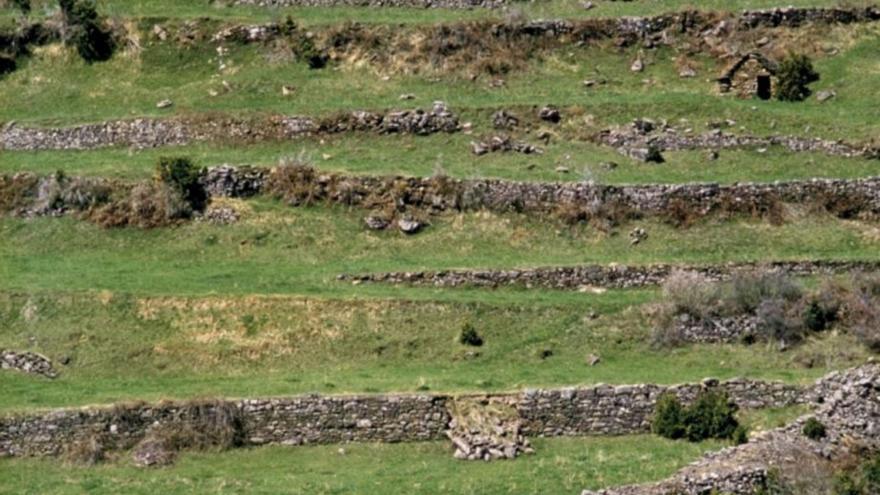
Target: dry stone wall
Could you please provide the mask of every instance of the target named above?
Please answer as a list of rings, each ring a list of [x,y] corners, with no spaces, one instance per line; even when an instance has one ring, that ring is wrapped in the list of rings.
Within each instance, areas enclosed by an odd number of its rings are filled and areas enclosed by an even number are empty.
[[[345,6],[364,7],[395,7],[432,8],[459,9],[484,8],[491,9],[499,8],[508,4],[507,0],[235,0],[235,5],[241,5],[265,7],[333,7]]]
[[[716,129],[700,134],[683,131],[667,125],[645,120],[638,120],[631,125],[603,131],[594,138],[600,144],[616,148],[623,154],[630,155],[629,150],[649,147],[653,147],[661,151],[669,150],[673,151],[703,149],[714,150],[740,148],[760,149],[778,145],[792,152],[815,152],[835,156],[849,157],[880,158],[880,146],[875,145],[847,143],[841,140],[829,140],[783,135],[765,136],[739,135]]]
[[[444,439],[452,418],[447,404],[453,397],[437,395],[314,396],[288,398],[240,400],[229,402],[239,411],[241,434],[245,445],[276,443],[291,445],[365,441],[386,442],[423,441]],[[702,384],[667,387],[650,385],[624,386],[600,386],[559,390],[537,390],[514,394],[480,396],[512,404],[518,415],[525,435],[612,435],[646,432],[657,396],[667,390],[679,394],[685,401],[691,400],[702,387],[718,387],[729,392],[732,399],[745,408],[786,406],[801,401],[802,390],[794,386],[745,380],[733,380],[720,383],[710,380]],[[69,445],[97,436],[107,449],[126,449],[132,447],[145,437],[150,428],[183,420],[192,406],[186,403],[129,404],[100,409],[59,410],[43,414],[0,418],[0,456],[25,456],[58,455]]]
[[[85,150],[117,146],[144,148],[184,145],[203,141],[250,142],[292,139],[316,133],[337,133],[355,131],[385,134],[401,133],[423,135],[441,132],[456,132],[459,128],[458,118],[441,102],[435,102],[430,110],[414,109],[378,113],[359,111],[323,119],[298,116],[276,116],[260,119],[240,119],[222,116],[211,116],[202,118],[134,119],[58,128],[23,127],[11,121],[0,129],[0,150]]]
[[[814,261],[792,261],[733,263],[714,265],[685,265],[663,264],[637,266],[617,265],[591,265],[510,270],[434,271],[412,272],[398,272],[358,275],[340,275],[339,280],[358,282],[372,282],[449,287],[474,286],[483,287],[521,286],[529,288],[560,289],[578,289],[583,287],[630,288],[660,285],[675,271],[695,272],[714,282],[728,279],[737,271],[751,271],[757,269],[781,272],[794,276],[803,276],[861,271],[880,271],[880,261],[848,261],[818,260]]]
[[[484,209],[496,212],[553,212],[562,205],[594,206],[612,202],[645,214],[662,214],[667,212],[671,203],[685,206],[696,213],[709,212],[724,205],[735,210],[739,204],[745,213],[755,207],[770,206],[775,201],[798,203],[822,202],[832,198],[845,199],[859,210],[851,213],[880,213],[880,177],[857,179],[815,179],[768,183],[737,183],[726,185],[709,183],[622,185],[606,185],[587,182],[549,183],[523,182],[489,179],[472,179],[360,176],[315,172],[311,184],[300,184],[309,190],[310,198],[315,201],[326,201],[353,206],[365,206],[383,197],[395,197],[399,207],[413,207],[437,212],[449,210],[463,211]],[[240,180],[248,180],[247,190],[253,192],[262,188],[262,183],[269,171],[250,167],[236,168],[224,166],[211,171],[204,181],[205,187],[216,195],[236,196]]]

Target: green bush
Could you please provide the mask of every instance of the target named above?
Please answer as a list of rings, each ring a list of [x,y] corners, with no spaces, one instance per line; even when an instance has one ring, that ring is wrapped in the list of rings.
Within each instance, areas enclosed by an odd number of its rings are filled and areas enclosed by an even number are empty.
[[[459,342],[464,345],[477,347],[482,346],[484,342],[482,338],[471,323],[465,323],[463,326],[459,335]]]
[[[837,474],[834,479],[832,495],[875,495],[880,493],[880,457],[875,457],[866,461],[855,468],[849,469]]]
[[[94,0],[59,0],[59,5],[69,31],[68,42],[73,44],[82,58],[89,63],[108,60],[112,55],[115,48],[115,43],[111,32],[103,26],[103,20],[98,13]]]
[[[207,193],[200,181],[204,171],[195,166],[189,158],[175,157],[161,157],[156,167],[156,179],[178,191],[186,202],[196,211],[203,211],[207,203]]]
[[[676,395],[672,393],[664,393],[658,400],[656,406],[652,424],[652,431],[656,434],[663,437],[673,439],[678,439],[684,437],[685,433],[685,427],[683,423],[684,415],[684,409],[680,401]]]
[[[728,395],[724,392],[712,390],[705,390],[698,395],[694,403],[685,409],[684,422],[687,438],[691,441],[696,442],[712,438],[722,439],[731,438],[738,425],[735,415],[737,408],[729,399]]]
[[[826,429],[825,425],[815,418],[810,417],[806,422],[803,427],[803,434],[807,437],[813,440],[818,440],[826,436]]]
[[[776,95],[779,100],[784,101],[802,101],[809,97],[811,92],[808,86],[811,83],[819,80],[820,76],[814,69],[810,58],[805,55],[793,54],[789,54],[780,64],[778,74],[777,72],[778,82]]]
[[[826,329],[836,320],[837,314],[837,308],[831,308],[823,306],[818,301],[812,301],[806,308],[803,315],[804,326],[811,331],[818,332]]]
[[[691,406],[683,407],[677,397],[670,393],[664,394],[658,401],[656,407],[652,425],[652,429],[656,434],[671,439],[686,438],[690,441],[696,442],[712,438],[721,439],[727,439],[732,438],[739,425],[735,417],[737,409],[736,405],[731,403],[726,393],[713,390],[704,390],[699,393]]]
[[[31,11],[31,4],[30,0],[12,0],[12,4],[21,11],[23,15],[28,15]]]
[[[732,437],[732,441],[737,445],[741,445],[747,443],[749,439],[749,435],[748,428],[743,425],[739,425],[734,431]]]

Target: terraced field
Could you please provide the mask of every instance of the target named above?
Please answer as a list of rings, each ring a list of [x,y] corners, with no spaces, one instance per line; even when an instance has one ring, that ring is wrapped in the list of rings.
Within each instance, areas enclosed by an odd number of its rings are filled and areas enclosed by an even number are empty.
[[[861,495],[878,493],[880,438],[880,277],[880,111],[880,6],[864,1],[778,0],[682,1],[547,0],[351,2],[100,0],[91,18],[90,2],[20,1],[0,2],[0,493],[514,493]],[[717,396],[731,429],[721,435],[663,434],[663,402],[674,397],[684,412]],[[799,57],[806,56],[818,78],[805,76],[803,102],[780,96]],[[111,52],[86,61],[97,40],[105,40]],[[817,421],[823,434],[804,434]],[[765,80],[773,94],[759,95]]]

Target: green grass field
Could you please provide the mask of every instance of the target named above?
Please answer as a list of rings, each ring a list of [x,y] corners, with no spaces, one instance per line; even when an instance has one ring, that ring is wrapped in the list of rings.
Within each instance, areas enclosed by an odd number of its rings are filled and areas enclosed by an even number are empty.
[[[441,443],[386,445],[353,444],[343,446],[344,454],[339,453],[340,446],[328,446],[295,448],[271,447],[235,451],[221,454],[185,454],[174,468],[148,471],[127,466],[125,461],[92,468],[66,467],[55,462],[31,460],[2,461],[0,472],[0,492],[11,495],[36,493],[47,494],[149,494],[159,492],[170,494],[202,493],[305,494],[376,493],[401,494],[498,494],[579,493],[583,488],[644,481],[661,478],[695,459],[702,453],[721,447],[717,442],[694,444],[664,440],[649,435],[617,438],[561,439],[537,439],[534,443],[539,454],[508,462],[466,463],[452,459],[449,447]]]
[[[80,218],[0,218],[0,349],[40,352],[52,359],[61,373],[56,380],[0,370],[0,415],[141,400],[265,397],[298,394],[456,393],[599,384],[676,383],[743,377],[807,384],[830,371],[855,366],[877,356],[842,329],[817,334],[783,352],[770,343],[658,347],[651,342],[656,304],[664,298],[661,289],[590,291],[413,287],[337,281],[339,274],[395,271],[531,267],[582,264],[715,263],[776,260],[880,260],[880,224],[873,219],[845,220],[787,204],[781,226],[755,219],[708,219],[677,229],[655,218],[630,222],[606,234],[586,225],[568,226],[549,216],[477,212],[429,216],[430,225],[417,235],[365,229],[366,211],[322,204],[297,209],[260,196],[249,200],[217,199],[242,214],[239,222],[221,226],[196,221],[159,229],[103,229]],[[769,149],[721,150],[718,160],[708,160],[705,151],[667,152],[664,165],[645,165],[589,141],[590,134],[643,117],[666,120],[677,128],[705,133],[713,122],[733,120],[727,131],[761,136],[781,134],[872,143],[880,133],[875,100],[880,81],[880,28],[872,24],[739,33],[728,48],[755,51],[760,35],[770,39],[762,50],[800,49],[811,53],[821,78],[811,89],[837,91],[832,100],[789,103],[717,94],[714,79],[729,62],[702,46],[620,47],[611,40],[542,50],[504,75],[472,74],[471,66],[440,70],[420,60],[370,58],[362,53],[315,71],[291,57],[285,42],[243,46],[231,43],[221,70],[215,43],[157,42],[147,34],[157,22],[178,25],[195,19],[209,33],[228,23],[281,21],[287,16],[317,32],[353,21],[414,35],[438,22],[645,15],[690,9],[735,11],[776,6],[779,0],[598,2],[588,10],[577,0],[516,1],[504,10],[364,8],[244,8],[200,0],[99,0],[99,10],[112,20],[139,29],[110,61],[88,65],[61,44],[36,47],[15,72],[0,78],[0,125],[59,126],[144,117],[257,117],[272,114],[323,116],[359,109],[427,108],[442,99],[469,125],[466,132],[426,136],[347,134],[251,144],[219,142],[145,150],[112,148],[89,151],[0,151],[0,174],[35,172],[138,180],[149,179],[161,156],[189,156],[201,167],[222,164],[272,166],[289,157],[303,158],[321,171],[537,181],[592,181],[608,184],[771,181],[878,176],[880,161]],[[390,445],[273,446],[222,452],[184,452],[175,466],[149,471],[136,468],[124,451],[91,468],[54,459],[0,459],[0,494],[218,493],[313,494],[369,493],[494,494],[564,493],[660,479],[728,442],[671,442],[649,434],[623,437],[532,439],[538,453],[509,462],[466,463],[453,460],[450,445],[438,442]],[[545,148],[543,155],[504,154],[472,155],[470,142],[495,135],[490,116],[504,107],[529,123],[511,136]],[[804,407],[739,412],[739,420],[755,432],[778,427],[807,412]],[[564,120],[557,126],[536,120],[537,109],[547,103],[560,106]],[[786,0],[795,7],[872,5],[865,1]],[[467,347],[457,339],[467,323],[486,341],[481,347]],[[53,1],[35,0],[31,20],[54,16]],[[677,65],[685,58],[697,68],[697,78],[681,79]],[[18,16],[0,0],[0,26],[12,26]],[[626,233],[644,227],[648,238],[634,246]],[[641,53],[647,65],[643,73],[632,73],[629,65]],[[175,105],[160,111],[155,103],[168,97]],[[297,88],[292,96],[281,96],[284,84]],[[594,367],[586,362],[592,353],[602,358]],[[584,79],[605,81],[587,89]],[[549,131],[548,145],[537,137]]]
[[[110,15],[122,17],[179,18],[197,18],[208,16],[238,21],[261,22],[276,20],[288,15],[307,25],[317,25],[353,21],[365,23],[397,24],[402,23],[430,23],[505,17],[505,11],[480,9],[462,10],[407,8],[384,8],[378,9],[347,7],[327,8],[281,8],[229,7],[192,0],[99,0],[100,8]],[[599,16],[654,15],[666,12],[694,8],[695,3],[687,0],[667,0],[647,3],[601,2],[599,8],[584,9],[579,2],[572,0],[540,0],[529,2],[513,0],[508,8],[531,18],[582,18]],[[744,9],[759,9],[780,6],[777,0],[737,0],[733,2],[716,0],[704,0],[698,4],[699,8],[707,10],[737,11]],[[56,3],[49,0],[32,0],[34,7],[33,17],[37,18],[53,13]],[[840,0],[790,0],[784,5],[801,6],[834,6],[840,4]],[[13,9],[0,9],[0,17],[14,18],[17,14]],[[872,4],[865,0],[849,0],[849,5]]]

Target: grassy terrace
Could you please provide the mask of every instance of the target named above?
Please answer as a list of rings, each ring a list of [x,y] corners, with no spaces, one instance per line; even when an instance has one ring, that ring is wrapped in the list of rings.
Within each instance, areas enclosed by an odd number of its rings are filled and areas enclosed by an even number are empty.
[[[504,17],[505,11],[484,9],[462,10],[403,8],[358,8],[350,7],[328,8],[283,8],[227,7],[195,1],[157,0],[101,0],[102,9],[115,16],[133,17],[188,18],[201,18],[207,15],[213,17],[239,21],[260,22],[276,20],[285,15],[290,15],[309,26],[350,21],[369,23],[429,23]],[[694,2],[686,0],[668,0],[646,3],[600,2],[598,8],[586,10],[575,0],[539,0],[534,2],[511,2],[510,8],[532,17],[550,17],[583,18],[601,16],[652,15],[694,7]],[[778,0],[703,0],[698,5],[699,9],[730,11],[779,7]],[[839,0],[788,0],[785,5],[826,7],[840,5]],[[55,2],[50,0],[32,0],[36,18],[52,12]],[[874,3],[866,0],[850,0],[846,5],[870,5]],[[12,9],[0,10],[0,17],[15,17]]]
[[[174,229],[105,231],[75,219],[3,220],[0,224],[0,280],[3,298],[0,346],[34,349],[56,357],[70,356],[74,363],[52,382],[10,373],[0,376],[5,409],[109,402],[122,399],[217,395],[238,396],[322,392],[505,390],[533,386],[597,383],[674,382],[744,376],[802,381],[865,358],[864,351],[844,336],[828,336],[784,355],[766,346],[692,346],[670,351],[650,347],[650,323],[639,307],[655,299],[655,291],[610,291],[604,294],[516,290],[438,290],[372,285],[354,286],[333,280],[337,273],[450,267],[513,267],[590,262],[708,262],[759,259],[836,258],[876,258],[878,236],[873,225],[814,217],[796,218],[780,228],[753,221],[707,223],[682,231],[652,222],[640,223],[651,235],[644,244],[631,248],[625,235],[606,236],[586,228],[569,228],[523,217],[470,214],[437,218],[429,229],[415,238],[393,233],[370,234],[359,225],[362,212],[332,208],[292,209],[261,200],[243,204],[253,209],[240,224],[218,227],[195,223]],[[476,360],[454,341],[464,322],[475,323],[487,341]],[[599,367],[585,366],[585,356],[594,352],[604,359]],[[601,315],[597,320],[584,319],[591,310]],[[547,348],[554,354],[545,360],[539,356]]]
[[[0,165],[0,174],[28,171],[47,175],[62,170],[69,175],[108,177],[127,179],[146,179],[151,177],[160,156],[188,156],[201,166],[228,164],[273,167],[285,158],[304,158],[322,172],[375,175],[431,176],[440,171],[455,178],[494,178],[524,181],[574,181],[591,180],[606,184],[714,182],[727,183],[751,181],[766,182],[815,178],[856,178],[880,175],[880,160],[828,156],[821,153],[796,153],[780,148],[771,148],[764,152],[749,149],[721,151],[717,160],[708,161],[705,151],[665,152],[666,163],[659,166],[645,164],[621,155],[612,149],[584,142],[556,141],[545,147],[545,154],[492,153],[478,157],[472,154],[470,144],[477,136],[460,134],[420,137],[355,134],[318,139],[307,139],[282,143],[265,143],[248,146],[200,145],[142,150],[112,148],[90,151],[4,152]],[[558,172],[557,167],[565,167],[569,172]]]
[[[452,459],[448,445],[440,443],[387,445],[346,445],[341,455],[338,446],[302,447],[270,447],[217,454],[185,454],[175,467],[159,470],[143,470],[128,466],[124,461],[94,468],[65,467],[54,461],[26,460],[4,461],[0,474],[0,492],[11,495],[33,493],[58,494],[152,494],[158,491],[169,494],[202,493],[313,494],[366,493],[401,494],[500,494],[578,493],[585,488],[599,488],[607,485],[648,481],[665,477],[705,452],[721,447],[716,441],[694,444],[675,442],[649,436],[614,438],[570,439],[539,439],[534,442],[538,454],[512,462],[464,463]]]
[[[880,132],[873,110],[873,97],[880,80],[879,27],[862,25],[853,27],[818,28],[819,49],[840,49],[840,54],[815,60],[823,79],[812,87],[817,91],[832,87],[839,96],[823,104],[814,99],[798,105],[775,101],[761,102],[716,94],[713,79],[722,68],[718,61],[700,54],[691,59],[700,66],[698,78],[681,79],[671,59],[680,54],[668,47],[645,53],[648,65],[644,73],[632,73],[629,68],[637,49],[618,49],[608,44],[552,51],[505,76],[504,88],[491,88],[486,77],[470,82],[465,73],[408,75],[394,74],[386,81],[381,66],[356,67],[347,61],[323,70],[309,70],[302,62],[291,62],[266,47],[230,45],[225,70],[218,72],[215,47],[210,43],[185,49],[170,43],[143,42],[140,53],[120,53],[108,62],[86,65],[71,52],[56,46],[38,48],[19,70],[5,77],[0,85],[0,121],[15,120],[24,124],[56,125],[145,116],[269,112],[291,114],[324,115],[343,110],[373,108],[428,107],[434,100],[444,100],[480,131],[488,130],[490,109],[549,104],[579,107],[568,112],[567,128],[575,134],[640,117],[665,118],[677,125],[682,118],[689,120],[681,126],[702,130],[707,122],[733,118],[737,123],[734,131],[758,134],[782,133],[866,141]],[[156,109],[156,101],[170,97],[176,105],[168,110]],[[585,90],[584,79],[604,79],[608,83]],[[281,96],[282,84],[298,88],[292,97]],[[399,101],[400,94],[415,94],[415,101]]]

